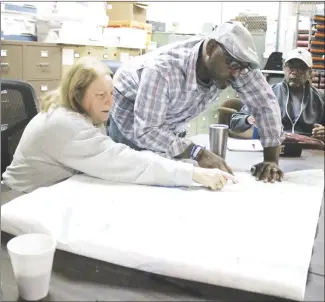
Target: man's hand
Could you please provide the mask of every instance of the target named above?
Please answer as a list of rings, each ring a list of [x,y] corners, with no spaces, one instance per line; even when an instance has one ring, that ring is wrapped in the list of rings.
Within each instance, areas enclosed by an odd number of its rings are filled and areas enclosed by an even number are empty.
[[[210,168],[208,169],[216,168],[229,173],[233,175],[233,171],[232,170],[227,164],[224,159],[209,151],[205,149],[201,151],[201,154],[199,154],[198,163],[199,166],[203,168]]]
[[[325,135],[325,131],[324,129],[325,127],[319,124],[314,124],[314,127],[312,131],[312,137],[320,140],[324,141]]]
[[[262,180],[265,182],[269,182],[273,183],[276,181],[282,181],[283,179],[283,171],[279,168],[278,163],[280,151],[280,147],[265,147],[263,151],[264,158],[263,162],[253,166],[251,170],[252,175],[256,177],[256,180]]]
[[[248,124],[253,125],[255,124],[255,120],[253,116],[251,115],[247,117],[247,122]]]
[[[277,163],[273,162],[262,162],[252,167],[251,170],[252,175],[255,176],[256,180],[262,180],[265,182],[269,182],[273,183],[276,181],[280,181],[280,183],[283,179],[283,171],[278,167]]]

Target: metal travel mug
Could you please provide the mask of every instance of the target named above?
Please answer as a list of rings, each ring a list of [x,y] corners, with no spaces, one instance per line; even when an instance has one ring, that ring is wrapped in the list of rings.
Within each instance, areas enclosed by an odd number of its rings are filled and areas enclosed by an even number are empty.
[[[229,132],[229,128],[227,125],[221,124],[211,124],[209,128],[209,133],[210,151],[219,156],[225,159],[226,155],[227,147],[227,143]]]

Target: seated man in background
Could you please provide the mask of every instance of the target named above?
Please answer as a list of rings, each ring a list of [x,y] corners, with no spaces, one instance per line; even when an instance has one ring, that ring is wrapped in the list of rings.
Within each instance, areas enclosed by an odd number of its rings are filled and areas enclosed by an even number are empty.
[[[284,79],[282,82],[272,85],[272,89],[275,94],[281,110],[282,121],[283,127],[285,132],[298,134],[315,138],[324,141],[325,109],[324,91],[317,89],[311,85],[312,65],[312,56],[305,48],[297,48],[288,53],[284,63]],[[255,126],[255,118],[247,106],[243,106],[240,112],[233,114],[230,124],[230,128],[234,131],[243,132]]]
[[[114,77],[114,101],[110,116],[109,134],[115,142],[124,143],[137,150],[150,150],[165,157],[181,159],[191,159],[198,162],[199,167],[214,168],[219,168],[231,173],[231,169],[222,158],[207,150],[203,147],[195,144],[189,139],[181,136],[179,132],[182,126],[203,111],[213,102],[217,101],[220,90],[232,85],[240,97],[254,114],[258,125],[261,130],[261,140],[264,147],[264,161],[256,165],[257,178],[273,182],[277,179],[281,180],[283,174],[278,165],[279,148],[283,139],[280,111],[273,92],[261,72],[253,38],[247,29],[241,23],[229,21],[224,23],[211,33],[209,37],[201,36],[161,47],[154,51],[139,57],[135,58],[121,66]]]

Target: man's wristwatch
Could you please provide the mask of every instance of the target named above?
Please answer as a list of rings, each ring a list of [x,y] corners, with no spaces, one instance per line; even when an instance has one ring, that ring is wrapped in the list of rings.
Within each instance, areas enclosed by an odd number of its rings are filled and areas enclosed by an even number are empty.
[[[202,151],[207,147],[199,145],[194,145],[191,150],[190,154],[190,158],[193,160],[198,161],[199,157],[200,154],[201,156]]]

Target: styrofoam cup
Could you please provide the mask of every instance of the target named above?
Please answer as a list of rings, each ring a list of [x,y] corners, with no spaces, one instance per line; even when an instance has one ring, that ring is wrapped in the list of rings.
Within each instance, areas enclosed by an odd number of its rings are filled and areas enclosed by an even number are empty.
[[[10,240],[7,245],[8,250],[20,297],[25,300],[30,301],[34,301],[42,299],[48,296],[54,256],[56,245],[56,241],[52,236],[44,234],[38,234],[32,233],[18,236]]]

